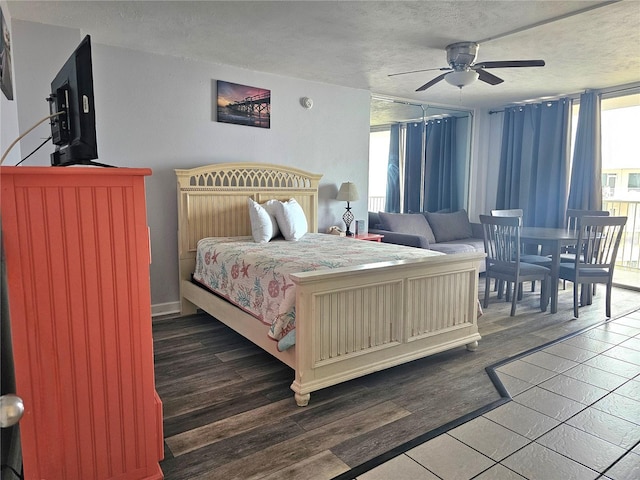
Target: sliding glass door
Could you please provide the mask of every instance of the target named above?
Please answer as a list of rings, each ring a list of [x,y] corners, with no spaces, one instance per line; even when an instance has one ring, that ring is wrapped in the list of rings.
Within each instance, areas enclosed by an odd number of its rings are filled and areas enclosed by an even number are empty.
[[[640,123],[640,93],[612,98],[603,98],[601,104],[603,208],[610,211],[612,215],[622,215],[628,218],[623,239],[621,243],[614,278],[615,284],[640,289],[640,155],[637,144],[638,127]]]

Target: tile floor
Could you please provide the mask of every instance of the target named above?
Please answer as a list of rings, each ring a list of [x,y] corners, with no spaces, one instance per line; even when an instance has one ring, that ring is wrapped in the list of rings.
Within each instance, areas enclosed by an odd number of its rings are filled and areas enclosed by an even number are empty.
[[[496,365],[494,372],[512,400],[431,439],[358,476],[356,480],[517,479],[546,480],[589,479],[640,480],[640,310],[595,327],[530,354]]]

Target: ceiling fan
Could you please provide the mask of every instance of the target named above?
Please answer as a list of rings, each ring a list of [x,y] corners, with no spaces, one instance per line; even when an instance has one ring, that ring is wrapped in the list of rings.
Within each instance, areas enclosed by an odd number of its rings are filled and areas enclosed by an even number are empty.
[[[449,83],[460,88],[469,85],[479,79],[480,80],[491,85],[496,85],[502,83],[502,79],[484,70],[486,69],[497,68],[526,67],[540,67],[545,66],[544,60],[525,60],[493,61],[474,63],[476,59],[479,47],[479,44],[475,42],[466,41],[450,44],[446,48],[448,67],[419,70],[390,74],[392,76],[434,70],[447,71],[418,88],[416,91],[423,91],[439,82],[443,79]]]

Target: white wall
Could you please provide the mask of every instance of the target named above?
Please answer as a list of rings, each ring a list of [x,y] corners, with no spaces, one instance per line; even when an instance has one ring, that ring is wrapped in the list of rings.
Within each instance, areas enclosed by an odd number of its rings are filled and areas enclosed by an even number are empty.
[[[147,214],[151,232],[152,253],[151,280],[152,301],[158,314],[178,300],[176,189],[173,169],[232,161],[277,163],[324,174],[320,187],[319,226],[321,231],[330,225],[340,223],[345,204],[334,199],[341,181],[355,181],[362,199],[367,199],[369,117],[370,95],[368,91],[347,88],[257,72],[228,66],[146,53],[93,43],[93,66],[99,162],[124,167],[151,167],[153,174],[147,181]],[[20,95],[17,102],[20,129],[47,114],[48,108],[44,98],[49,94],[50,82],[86,32],[16,20],[13,24],[16,78]],[[215,83],[218,79],[272,90],[271,128],[267,129],[219,123],[212,120],[215,95]],[[24,165],[49,165],[53,147],[49,143]],[[22,153],[28,152],[49,133],[46,125],[40,132],[22,142]],[[363,200],[352,204],[355,217],[366,219],[367,202]],[[300,106],[299,97],[310,96],[314,101],[313,109],[307,110]]]
[[[77,46],[81,39],[79,31],[12,19],[12,45],[13,51],[15,102],[17,107],[18,127],[20,133],[25,132],[37,122],[49,114],[49,105],[46,99],[50,92],[50,84],[58,70]],[[23,158],[30,153],[50,135],[49,123],[45,122],[30,133],[20,143],[20,153]],[[54,150],[50,142],[22,165],[50,165],[49,154]],[[5,165],[15,164],[6,160]],[[18,156],[13,159],[19,161]]]
[[[19,134],[18,123],[18,114],[16,101],[15,76],[13,72],[13,66],[15,54],[13,52],[13,45],[11,45],[12,57],[12,75],[14,86],[13,90],[14,100],[8,100],[6,96],[0,92],[0,155],[4,154],[5,151]],[[0,7],[2,11],[6,25],[9,30],[12,43],[14,38],[11,34],[11,20],[7,6],[5,1],[0,1]],[[10,153],[6,160],[7,164],[14,164],[18,161],[20,154],[20,145],[18,144]]]

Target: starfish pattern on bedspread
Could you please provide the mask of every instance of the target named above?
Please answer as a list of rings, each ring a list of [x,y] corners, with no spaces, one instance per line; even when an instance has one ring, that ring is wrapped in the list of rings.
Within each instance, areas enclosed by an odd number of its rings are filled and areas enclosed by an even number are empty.
[[[286,241],[282,239],[275,239],[267,243],[255,243],[251,237],[220,237],[204,238],[198,242],[194,279],[266,324],[270,326],[269,337],[279,342],[279,350],[293,345],[295,328],[295,285],[290,275],[295,273],[377,263],[387,261],[402,260],[441,255],[439,252],[374,242],[359,241],[343,237],[321,234],[307,234],[299,241]]]

